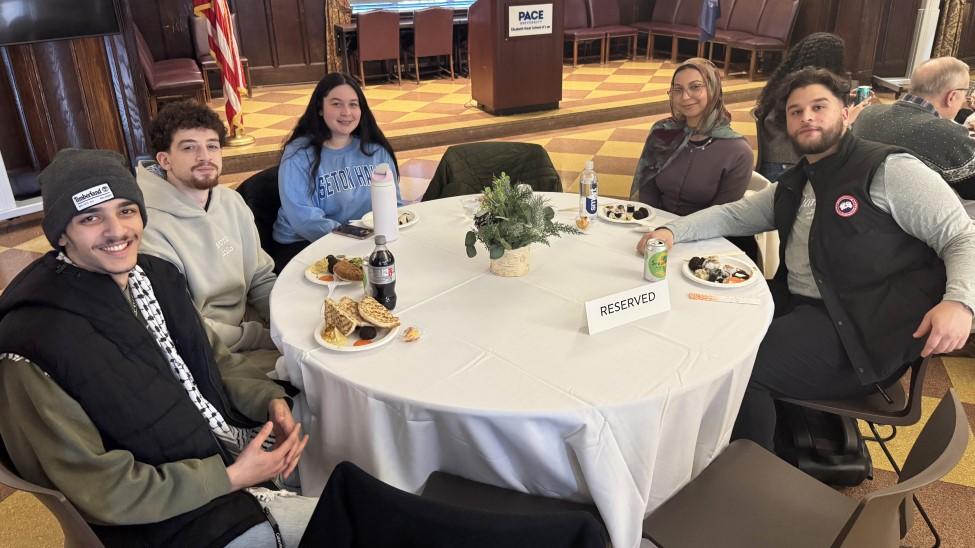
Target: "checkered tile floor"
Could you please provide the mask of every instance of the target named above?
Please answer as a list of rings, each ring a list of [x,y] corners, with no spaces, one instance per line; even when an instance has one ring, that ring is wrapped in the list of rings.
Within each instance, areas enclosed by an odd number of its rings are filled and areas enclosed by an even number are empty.
[[[649,128],[660,116],[655,116],[586,126],[565,130],[516,136],[506,139],[538,143],[545,147],[562,177],[565,191],[575,192],[579,174],[586,160],[593,158],[603,194],[620,197],[627,195],[633,172]],[[975,526],[968,517],[975,506],[975,444],[971,444],[962,461],[945,479],[920,492],[921,500],[938,526],[946,547],[975,546]],[[929,371],[924,396],[924,418],[921,424],[900,430],[891,447],[897,460],[903,462],[922,425],[947,387],[954,387],[963,402],[971,427],[975,430],[975,359],[946,357],[935,361]],[[0,291],[28,264],[50,248],[40,229],[40,215],[36,214],[0,223]],[[420,199],[446,147],[397,151],[402,174],[401,183],[404,198],[413,202]],[[5,530],[10,523],[24,524],[24,533],[37,529],[39,521],[51,519],[44,510],[31,505],[26,516],[19,514],[23,498],[16,495],[0,503],[0,546],[54,546],[58,545],[30,541],[32,536],[7,535]],[[869,444],[875,467],[875,480],[845,491],[855,497],[897,481],[888,464],[875,445]],[[733,116],[733,127],[747,138],[754,150],[755,130],[748,113],[753,103],[736,103],[728,106]],[[277,112],[303,108],[305,100],[277,90],[263,94],[264,100],[273,92]],[[906,541],[909,546],[929,546],[933,542],[922,521],[918,518]],[[269,122],[267,129],[276,124],[285,124],[280,119],[272,122],[272,117],[296,116],[284,114],[261,114],[248,123]],[[410,84],[404,82],[403,90],[387,86],[370,87],[370,92],[417,93],[406,89]],[[223,176],[222,182],[234,186],[250,174],[243,173]],[[285,128],[276,130],[286,133],[292,125],[290,117]],[[597,67],[580,67],[586,70],[605,70]],[[450,86],[441,81],[429,85]],[[472,110],[471,121],[480,112]],[[403,122],[411,124],[416,118]]]
[[[594,64],[563,67],[563,99],[558,110],[501,117],[492,116],[477,108],[471,96],[469,79],[457,78],[452,82],[448,77],[422,80],[418,86],[413,80],[404,80],[402,85],[393,84],[368,85],[364,90],[369,104],[387,137],[426,133],[504,123],[514,120],[535,119],[664,100],[674,66],[667,62],[616,61],[603,65]],[[257,140],[254,144],[226,150],[224,155],[231,156],[278,150],[306,106],[315,85],[256,88],[253,98],[243,98],[245,131]],[[762,82],[752,82],[739,78],[731,78],[724,82],[724,90],[729,91],[762,88]],[[215,99],[210,105],[223,116],[223,99]]]

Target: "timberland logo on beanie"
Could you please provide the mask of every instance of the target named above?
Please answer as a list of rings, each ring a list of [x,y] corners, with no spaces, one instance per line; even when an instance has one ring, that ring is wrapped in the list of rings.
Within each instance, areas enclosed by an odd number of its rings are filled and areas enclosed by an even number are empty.
[[[114,195],[108,184],[103,184],[88,189],[72,196],[72,201],[74,202],[76,210],[80,212],[95,205],[114,199]]]

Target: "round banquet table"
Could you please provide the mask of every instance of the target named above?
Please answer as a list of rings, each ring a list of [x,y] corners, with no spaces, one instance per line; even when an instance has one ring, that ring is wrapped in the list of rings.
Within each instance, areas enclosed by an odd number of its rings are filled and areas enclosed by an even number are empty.
[[[319,494],[335,464],[348,459],[391,485],[417,493],[431,472],[438,470],[530,493],[595,502],[617,548],[639,546],[643,518],[696,475],[726,446],[756,354],[773,314],[771,295],[762,279],[746,287],[707,289],[684,278],[679,269],[689,256],[739,252],[724,238],[676,245],[670,254],[667,278],[672,310],[590,336],[586,326],[584,302],[643,285],[642,258],[633,251],[640,235],[633,227],[594,219],[585,235],[567,235],[532,247],[531,271],[523,277],[505,278],[490,274],[488,252],[479,242],[477,257],[467,258],[463,239],[471,223],[457,197],[409,205],[420,219],[388,245],[397,263],[397,314],[405,326],[419,327],[423,337],[414,343],[398,339],[367,351],[347,353],[322,348],[314,339],[327,289],[304,279],[304,268],[328,254],[369,255],[374,243],[330,234],[312,244],[285,267],[271,294],[271,335],[284,355],[282,374],[303,391],[299,417],[312,438],[299,465],[304,494]],[[579,197],[566,193],[548,193],[559,220],[572,224]],[[689,291],[759,298],[758,306],[689,300]],[[332,298],[363,296],[360,283],[337,287]],[[673,216],[657,210],[652,222],[661,224]]]

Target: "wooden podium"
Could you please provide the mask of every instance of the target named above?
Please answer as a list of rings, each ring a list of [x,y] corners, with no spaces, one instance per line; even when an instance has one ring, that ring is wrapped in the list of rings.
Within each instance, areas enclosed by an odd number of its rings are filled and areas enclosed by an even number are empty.
[[[563,0],[478,0],[469,8],[468,27],[471,89],[472,97],[482,109],[492,114],[501,115],[557,108],[561,97],[563,46]]]

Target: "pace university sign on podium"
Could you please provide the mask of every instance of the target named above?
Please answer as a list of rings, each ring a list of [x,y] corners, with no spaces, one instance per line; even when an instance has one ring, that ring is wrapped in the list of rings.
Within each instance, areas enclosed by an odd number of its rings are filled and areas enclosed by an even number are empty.
[[[553,34],[553,4],[548,4],[514,5],[508,6],[508,38],[523,36]]]
[[[589,334],[591,335],[634,321],[670,310],[669,286],[666,279],[600,298],[585,303],[586,315]]]

